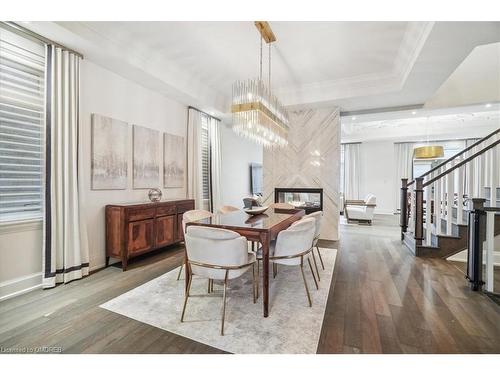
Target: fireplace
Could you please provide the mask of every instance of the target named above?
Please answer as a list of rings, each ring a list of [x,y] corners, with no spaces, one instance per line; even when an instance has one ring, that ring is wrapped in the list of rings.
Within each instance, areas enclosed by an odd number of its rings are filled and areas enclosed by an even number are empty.
[[[304,209],[307,214],[317,211],[323,211],[323,188],[275,188],[275,203],[285,203],[292,204],[296,208]]]

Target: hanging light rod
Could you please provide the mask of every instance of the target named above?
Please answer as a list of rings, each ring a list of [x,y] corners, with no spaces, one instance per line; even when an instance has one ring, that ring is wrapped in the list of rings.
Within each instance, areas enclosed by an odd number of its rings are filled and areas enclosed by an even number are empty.
[[[266,21],[254,21],[255,25],[262,37],[268,44],[276,41],[277,40],[268,22]]]

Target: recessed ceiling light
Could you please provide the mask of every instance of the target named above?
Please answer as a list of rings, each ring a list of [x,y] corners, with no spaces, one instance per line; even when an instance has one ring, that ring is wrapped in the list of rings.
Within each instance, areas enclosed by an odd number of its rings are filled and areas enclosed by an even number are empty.
[[[416,111],[412,111],[411,113],[412,115],[416,115],[417,112]]]
[[[487,103],[485,106],[487,108],[489,108],[493,105],[491,103]]]
[[[352,119],[353,121],[356,120],[356,116],[353,116]]]

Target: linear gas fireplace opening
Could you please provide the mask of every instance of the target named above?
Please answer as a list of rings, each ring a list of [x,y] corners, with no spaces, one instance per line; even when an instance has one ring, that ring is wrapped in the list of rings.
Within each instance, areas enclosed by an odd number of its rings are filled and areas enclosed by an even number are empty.
[[[275,203],[287,203],[292,205],[296,208],[304,209],[307,214],[317,211],[323,211],[323,188],[275,188]]]

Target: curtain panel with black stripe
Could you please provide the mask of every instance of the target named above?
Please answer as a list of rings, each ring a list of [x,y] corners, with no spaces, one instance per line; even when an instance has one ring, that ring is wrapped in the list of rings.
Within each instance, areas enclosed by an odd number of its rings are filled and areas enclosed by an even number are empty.
[[[89,274],[89,255],[87,234],[80,193],[83,188],[82,179],[78,179],[79,161],[79,118],[80,57],[73,53],[52,45],[47,45],[46,50],[47,63],[46,78],[46,118],[45,193],[44,245],[43,260],[43,288],[53,287],[58,283],[66,283]]]

